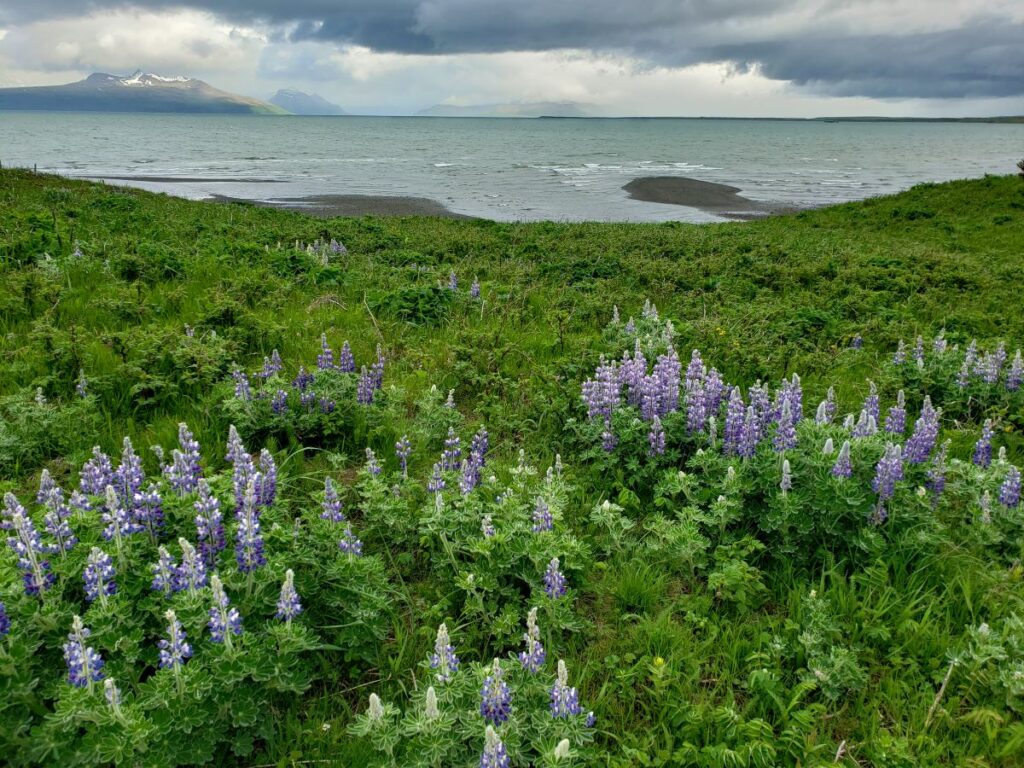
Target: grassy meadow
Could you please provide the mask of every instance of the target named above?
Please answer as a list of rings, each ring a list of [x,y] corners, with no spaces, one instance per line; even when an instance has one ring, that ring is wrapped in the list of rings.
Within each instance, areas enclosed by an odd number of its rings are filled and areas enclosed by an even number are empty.
[[[0,491],[6,492],[0,595],[10,627],[0,638],[0,747],[15,765],[223,765],[1016,766],[1024,761],[1024,514],[1013,493],[1015,467],[1024,462],[1024,395],[1014,377],[1014,353],[1024,342],[1024,179],[1007,176],[919,186],[898,195],[752,222],[707,225],[512,223],[416,218],[321,219],[249,205],[204,203],[15,170],[0,170]],[[223,517],[223,547],[196,526],[207,491],[178,483],[172,449],[187,453],[181,423],[199,444],[196,460]],[[595,406],[580,389],[607,360],[635,366],[637,349],[646,362]],[[156,586],[164,553],[184,565],[194,544],[207,560],[202,578]],[[230,643],[210,635],[219,593],[238,609],[243,627]],[[756,423],[750,456],[737,449],[747,397]],[[939,433],[912,459],[930,402]],[[302,611],[291,616],[281,586],[290,570]],[[678,393],[645,394],[643,377],[658,358],[651,380]],[[336,365],[344,341],[352,349],[354,372]],[[459,665],[445,663],[442,623]],[[176,620],[191,644],[185,655],[173,630]],[[226,448],[232,424],[245,450]],[[520,661],[537,643],[543,663]],[[834,471],[848,449],[850,476]],[[75,615],[92,631],[74,638]],[[342,512],[326,514],[335,492]]]

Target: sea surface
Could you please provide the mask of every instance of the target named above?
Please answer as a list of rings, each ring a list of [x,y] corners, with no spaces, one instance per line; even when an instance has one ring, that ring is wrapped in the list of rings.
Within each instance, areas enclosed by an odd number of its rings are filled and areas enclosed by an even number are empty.
[[[261,200],[328,194],[416,196],[437,200],[455,212],[501,220],[710,221],[718,217],[690,208],[631,200],[621,188],[627,181],[644,176],[680,176],[733,185],[753,200],[809,207],[896,192],[918,183],[1015,172],[1014,164],[1024,153],[1024,125],[944,123],[834,123],[815,121],[688,119],[519,119],[388,117],[304,117],[0,112],[0,162],[78,177],[149,176],[167,180],[113,181],[198,200],[216,194]]]

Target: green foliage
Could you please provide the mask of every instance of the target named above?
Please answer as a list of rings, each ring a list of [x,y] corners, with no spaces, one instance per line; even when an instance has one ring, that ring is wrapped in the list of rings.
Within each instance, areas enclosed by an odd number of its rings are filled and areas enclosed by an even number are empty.
[[[229,543],[217,566],[246,630],[231,652],[208,639],[209,588],[165,598],[149,589],[157,543],[134,535],[117,567],[119,588],[106,607],[84,600],[82,571],[90,546],[104,547],[98,509],[71,518],[81,543],[64,557],[50,554],[57,583],[43,600],[22,594],[14,553],[0,553],[0,593],[13,627],[0,641],[0,747],[14,764],[476,765],[485,740],[478,692],[493,658],[505,659],[516,714],[499,732],[516,765],[698,766],[1017,765],[1024,746],[1022,512],[997,503],[1011,463],[1022,464],[1023,396],[975,378],[959,387],[957,361],[973,338],[983,354],[1005,342],[1009,358],[1024,336],[1019,300],[1024,190],[1014,177],[920,186],[899,195],[754,222],[711,226],[532,223],[369,218],[324,220],[252,206],[219,206],[3,169],[0,194],[0,485],[30,500],[44,468],[65,488],[78,487],[78,468],[94,445],[113,453],[127,434],[140,446],[167,444],[185,420],[202,445],[202,463],[227,516]],[[853,441],[851,479],[830,474],[845,429],[803,421],[789,459],[794,487],[781,491],[781,457],[766,444],[749,460],[721,455],[722,432],[690,434],[683,412],[665,416],[666,452],[650,456],[649,425],[633,407],[614,413],[615,451],[602,449],[603,422],[586,418],[579,390],[602,356],[614,360],[638,347],[649,362],[673,344],[685,365],[692,348],[741,388],[801,373],[807,412],[834,385],[842,417],[859,412],[870,377],[887,407],[903,389],[911,428],[926,395],[942,410],[942,438],[952,441],[944,495],[937,505],[927,490],[927,465],[908,467],[880,526],[871,480],[887,439],[877,434]],[[280,463],[279,497],[262,518],[269,564],[250,581],[233,563],[233,493],[222,446],[231,423],[253,448],[269,447]],[[101,693],[68,686],[61,652],[74,614],[82,615],[124,698],[116,713]],[[356,375],[314,370],[323,332],[334,345],[347,338],[360,364],[385,356],[385,382],[370,407],[356,403]],[[484,425],[492,447],[475,489],[463,494],[461,466],[444,472],[440,494],[425,488],[451,430],[468,457],[470,435]],[[564,658],[596,727],[550,719],[547,698],[557,659]],[[180,678],[156,665],[166,607],[175,608],[196,650]],[[423,664],[439,623],[446,622],[464,665],[455,680],[441,684]],[[164,488],[167,548],[195,536],[193,501]],[[548,661],[535,677],[517,665],[525,618],[535,608]],[[239,401],[230,378],[235,368],[251,373],[277,348],[286,368]],[[288,626],[273,616],[284,570],[292,568],[304,611]],[[931,343],[944,330],[950,352],[894,366],[897,341]],[[997,458],[984,470],[968,460],[983,420],[993,420]],[[315,395],[334,401],[333,411],[307,406],[291,385],[300,364],[315,373]],[[325,475],[335,479],[347,519],[343,525],[319,518]],[[558,556],[569,593],[553,601],[543,592],[543,571]],[[364,556],[348,557],[337,548],[346,524],[363,540]],[[399,470],[393,446],[404,435],[413,447],[407,475]],[[552,513],[552,531],[533,531],[538,498]],[[381,722],[365,715],[370,692],[385,700]],[[436,687],[440,716],[425,717],[429,685]],[[363,463],[367,446],[384,468],[378,475]],[[569,757],[554,761],[560,739],[569,738]],[[41,531],[44,509],[26,504]],[[75,394],[81,369],[88,396]],[[287,408],[270,407],[280,388]],[[479,275],[480,299],[466,288]]]

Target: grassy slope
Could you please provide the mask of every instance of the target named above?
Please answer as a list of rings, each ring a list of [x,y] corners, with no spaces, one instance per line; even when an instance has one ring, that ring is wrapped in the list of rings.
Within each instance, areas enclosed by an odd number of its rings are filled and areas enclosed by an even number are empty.
[[[732,381],[743,383],[799,370],[813,402],[828,383],[847,401],[863,394],[863,383],[900,339],[945,330],[950,341],[1024,338],[1019,286],[1024,235],[1024,183],[1012,176],[919,187],[900,195],[758,222],[720,225],[510,224],[422,219],[314,220],[297,214],[242,206],[218,206],[6,170],[0,173],[0,395],[30,400],[37,386],[53,401],[70,400],[79,367],[84,368],[105,414],[96,434],[77,429],[54,448],[24,455],[3,468],[10,485],[26,483],[45,461],[61,482],[69,469],[54,456],[66,454],[76,466],[94,441],[115,452],[124,433],[141,446],[173,443],[179,420],[194,426],[209,463],[219,465],[227,424],[211,391],[236,362],[251,369],[274,347],[290,365],[316,359],[321,331],[336,345],[350,338],[358,361],[368,360],[379,341],[391,360],[387,381],[401,385],[410,403],[430,384],[453,389],[461,410],[490,427],[498,454],[511,455],[522,445],[538,458],[560,449],[564,419],[578,414],[578,383],[594,368],[612,303],[633,314],[647,297],[678,325],[680,351],[696,347]],[[796,614],[809,583],[788,572],[770,574],[771,607],[746,617],[717,612],[711,594],[649,572],[637,560],[608,575],[597,574],[585,597],[595,632],[572,647],[574,668],[582,668],[587,699],[603,704],[609,748],[625,760],[667,761],[689,715],[680,706],[645,712],[643,697],[660,685],[678,702],[742,708],[754,650]],[[973,593],[994,590],[983,599],[1021,603],[1020,583],[996,589],[979,574],[983,565],[967,559],[950,564],[945,583],[882,567],[851,581],[822,574],[814,582],[844,608],[853,643],[871,645],[881,630],[894,632],[896,649],[874,673],[869,694],[834,713],[820,738],[871,743],[876,764],[901,765],[898,754],[930,761],[986,752],[983,739],[968,728],[939,743],[914,741],[945,663],[941,657],[948,633],[977,618]],[[305,758],[336,754],[315,723],[344,715],[348,702],[325,693],[287,715],[279,743],[266,746],[271,759],[285,759],[297,740]],[[475,275],[483,284],[484,307],[459,300],[438,320],[434,287],[452,270],[465,288]],[[336,237],[350,249],[337,267],[323,268],[287,244]],[[39,264],[38,253],[67,257],[77,240],[87,258],[58,270]],[[405,647],[384,649],[397,678],[420,656]],[[318,459],[293,456],[283,471],[299,485]],[[679,676],[660,683],[652,658],[664,656]],[[419,323],[400,319],[396,309],[419,300]],[[591,487],[581,492],[581,510],[608,490]],[[386,431],[368,436],[385,452],[396,436]],[[846,350],[858,332],[866,341],[861,353]],[[197,329],[194,340],[182,333],[186,323]],[[363,445],[343,446],[353,456]]]

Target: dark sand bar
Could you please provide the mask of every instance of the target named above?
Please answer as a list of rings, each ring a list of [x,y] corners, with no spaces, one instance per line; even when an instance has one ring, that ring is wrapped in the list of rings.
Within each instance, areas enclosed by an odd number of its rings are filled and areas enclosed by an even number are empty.
[[[255,201],[218,195],[208,198],[219,202],[244,204],[285,209],[323,218],[341,217],[376,216],[427,216],[458,219],[470,219],[474,217],[456,213],[435,200],[422,197],[330,194],[278,199],[266,201]]]
[[[739,195],[740,189],[732,186],[683,177],[660,176],[638,178],[624,185],[623,189],[629,193],[631,198],[648,202],[686,206],[728,218],[747,219],[761,218],[770,215],[795,211],[794,207],[757,202]]]

